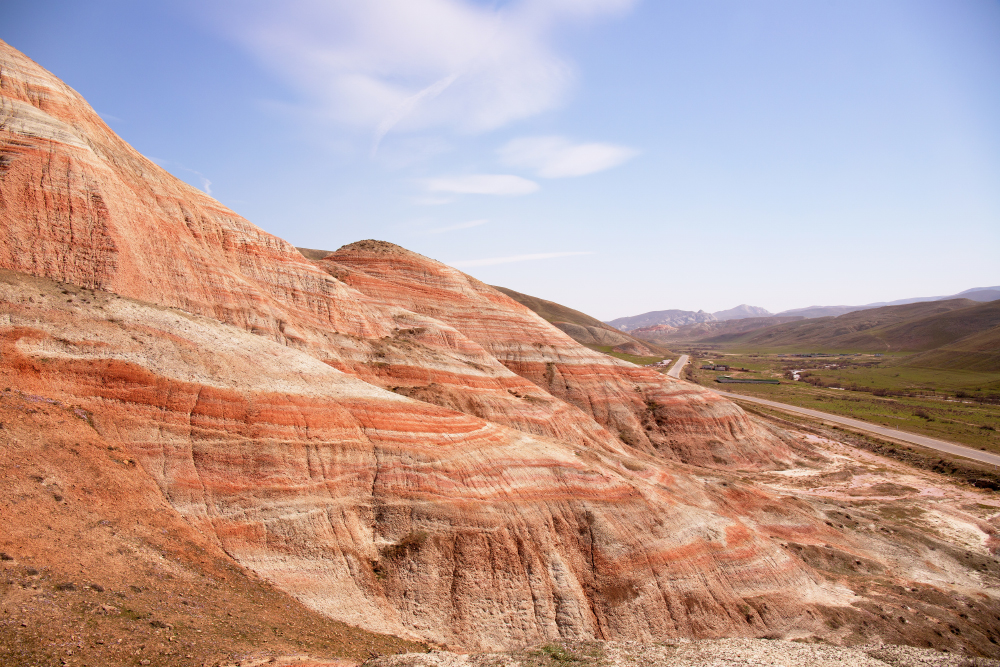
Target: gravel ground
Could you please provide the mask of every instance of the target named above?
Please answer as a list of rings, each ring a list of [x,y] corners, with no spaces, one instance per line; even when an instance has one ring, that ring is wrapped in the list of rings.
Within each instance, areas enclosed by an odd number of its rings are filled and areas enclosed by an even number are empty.
[[[933,650],[905,646],[873,645],[850,647],[758,639],[726,639],[717,640],[652,643],[626,642],[559,642],[511,653],[457,654],[436,652],[427,654],[410,654],[382,657],[363,663],[365,667],[706,667],[1000,667],[1000,661],[962,656]]]

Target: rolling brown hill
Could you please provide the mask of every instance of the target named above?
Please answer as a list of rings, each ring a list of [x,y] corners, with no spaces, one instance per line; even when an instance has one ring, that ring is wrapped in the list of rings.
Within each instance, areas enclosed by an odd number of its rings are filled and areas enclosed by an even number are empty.
[[[363,240],[313,260],[152,164],[110,131],[77,93],[17,51],[0,42],[0,375],[2,379],[0,459],[4,474],[0,648],[12,665],[86,659],[101,665],[191,665],[289,654],[353,655],[404,648],[413,639],[469,648],[507,648],[558,638],[656,640],[673,637],[798,636],[841,642],[881,639],[915,643],[938,637],[939,646],[999,654],[1000,606],[976,600],[961,617],[951,612],[954,598],[922,583],[921,613],[900,624],[879,606],[910,599],[917,570],[895,555],[892,538],[866,533],[819,501],[758,488],[747,475],[820,460],[794,435],[753,418],[717,393],[590,351],[506,295],[446,265],[385,242]],[[909,541],[924,559],[944,557],[931,537]]]
[[[954,299],[945,301],[925,302],[858,311],[835,317],[810,319],[773,326],[743,334],[727,334],[704,338],[699,342],[720,344],[735,348],[740,347],[779,351],[828,351],[911,352],[926,351],[991,328],[1000,323],[1000,301],[981,303],[965,299]]]
[[[905,366],[951,370],[965,370],[981,372],[1000,372],[1000,326],[995,326],[985,331],[981,331],[946,343],[934,349],[914,355],[906,359]]]
[[[495,289],[503,293],[531,310],[583,345],[610,347],[620,352],[639,355],[669,355],[673,353],[650,340],[642,340],[618,330],[586,314],[554,302],[521,293],[499,286],[491,286]]]

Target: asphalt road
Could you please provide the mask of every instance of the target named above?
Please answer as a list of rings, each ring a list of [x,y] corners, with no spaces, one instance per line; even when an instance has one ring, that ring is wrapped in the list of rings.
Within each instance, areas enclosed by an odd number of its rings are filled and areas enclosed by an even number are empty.
[[[684,366],[688,363],[689,355],[685,354],[680,356],[676,363],[673,365],[667,373],[668,376],[679,379],[679,375]]]
[[[936,450],[968,458],[1000,467],[1000,456],[945,441],[918,435],[841,416],[764,399],[715,390],[719,394],[728,398],[756,403],[784,411],[807,416],[843,425],[854,429],[888,437]],[[673,374],[680,364],[688,360],[685,354],[667,374]]]

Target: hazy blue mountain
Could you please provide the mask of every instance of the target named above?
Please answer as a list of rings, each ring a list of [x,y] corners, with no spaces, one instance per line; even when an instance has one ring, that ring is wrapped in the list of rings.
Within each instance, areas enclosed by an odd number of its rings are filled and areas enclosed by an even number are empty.
[[[733,308],[712,313],[718,321],[723,321],[759,317],[768,317],[774,314],[761,307],[742,304]]]
[[[914,303],[939,301],[960,298],[981,302],[988,302],[1000,299],[1000,286],[972,288],[953,295],[925,297],[917,297],[897,300],[889,302],[878,302],[856,306],[814,306],[784,311],[776,315],[783,316],[801,316],[809,318],[832,316],[837,316],[856,311],[895,305],[905,305]]]
[[[732,320],[773,316],[815,318],[841,315],[857,311],[888,306],[962,298],[980,302],[988,302],[1000,299],[1000,286],[970,288],[957,294],[942,296],[916,297],[886,302],[878,302],[862,305],[812,306],[788,310],[774,314],[761,307],[743,304],[727,310],[710,313],[701,310],[697,311],[673,310],[653,311],[639,315],[619,318],[604,323],[623,331],[662,324],[677,327],[704,322]]]
[[[630,331],[637,328],[653,326],[661,324],[677,327],[689,324],[717,320],[713,314],[703,311],[664,310],[662,311],[654,311],[634,316],[619,318],[606,323],[622,331]]]

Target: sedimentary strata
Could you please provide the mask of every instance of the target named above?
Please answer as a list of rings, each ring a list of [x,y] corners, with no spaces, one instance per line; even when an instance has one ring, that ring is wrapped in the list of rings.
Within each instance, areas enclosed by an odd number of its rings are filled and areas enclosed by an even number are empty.
[[[458,271],[386,243],[357,243],[315,262],[152,164],[110,131],[79,95],[9,46],[0,45],[0,234],[0,373],[11,390],[71,407],[106,447],[121,449],[184,522],[222,553],[323,614],[372,630],[467,647],[501,648],[552,639],[756,636],[793,630],[824,637],[845,626],[870,633],[888,626],[872,611],[857,607],[859,593],[786,545],[833,549],[844,558],[869,558],[860,541],[833,526],[814,505],[754,487],[745,472],[789,466],[810,452],[714,393],[588,350],[507,297]],[[931,614],[891,632],[904,639],[935,619]],[[4,435],[1,446],[16,449],[21,441]],[[969,636],[978,636],[971,620],[958,628]],[[57,436],[59,420],[40,426]]]

